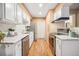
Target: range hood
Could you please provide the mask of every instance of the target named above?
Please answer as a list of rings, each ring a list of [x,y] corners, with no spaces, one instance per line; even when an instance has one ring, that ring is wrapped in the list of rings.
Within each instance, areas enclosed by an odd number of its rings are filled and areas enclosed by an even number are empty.
[[[61,17],[53,21],[52,22],[52,23],[56,22],[63,21],[69,20],[69,17]]]
[[[69,20],[69,6],[64,5],[64,6],[54,13],[54,21],[53,19],[52,23],[55,22],[64,21]]]

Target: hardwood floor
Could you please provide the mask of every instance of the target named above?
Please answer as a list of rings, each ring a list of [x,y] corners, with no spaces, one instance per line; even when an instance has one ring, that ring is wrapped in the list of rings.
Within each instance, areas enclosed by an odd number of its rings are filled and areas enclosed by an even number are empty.
[[[28,57],[29,56],[53,56],[54,55],[49,47],[49,45],[50,45],[48,41],[44,39],[36,39],[38,40],[34,41],[29,51]]]

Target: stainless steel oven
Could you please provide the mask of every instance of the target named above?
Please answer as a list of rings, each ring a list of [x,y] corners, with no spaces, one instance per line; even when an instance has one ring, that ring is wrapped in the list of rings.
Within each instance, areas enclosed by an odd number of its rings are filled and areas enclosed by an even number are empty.
[[[56,38],[54,34],[50,34],[52,35],[49,35],[49,42],[51,46],[51,50],[53,54],[54,53],[55,56],[56,54]]]

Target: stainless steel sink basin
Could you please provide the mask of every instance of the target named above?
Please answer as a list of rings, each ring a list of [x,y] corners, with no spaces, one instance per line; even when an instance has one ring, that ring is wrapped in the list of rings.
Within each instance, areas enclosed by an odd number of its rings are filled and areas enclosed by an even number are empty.
[[[69,35],[70,37],[79,38],[79,35],[77,35],[75,34],[74,36],[70,35],[72,36]]]

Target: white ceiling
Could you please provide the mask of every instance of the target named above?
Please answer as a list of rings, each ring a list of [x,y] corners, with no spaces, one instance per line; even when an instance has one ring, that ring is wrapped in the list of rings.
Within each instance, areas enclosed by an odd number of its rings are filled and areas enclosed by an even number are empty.
[[[42,3],[42,7],[39,6],[40,3],[27,3],[25,4],[27,8],[33,17],[45,17],[49,9],[51,9],[55,7],[56,3]]]

